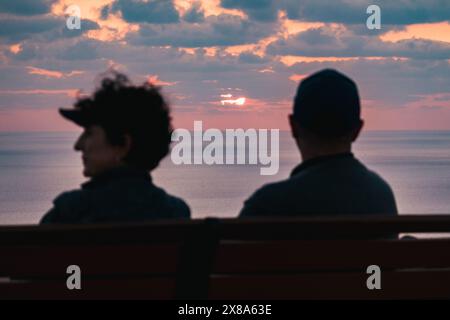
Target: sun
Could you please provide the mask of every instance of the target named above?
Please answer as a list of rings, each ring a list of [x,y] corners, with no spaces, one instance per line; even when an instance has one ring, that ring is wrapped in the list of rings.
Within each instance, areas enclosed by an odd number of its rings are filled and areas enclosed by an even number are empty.
[[[246,102],[246,98],[244,97],[240,97],[236,99],[230,99],[232,98],[232,94],[223,94],[222,93],[221,98],[230,98],[228,99],[223,99],[220,101],[222,105],[232,105],[243,106]]]

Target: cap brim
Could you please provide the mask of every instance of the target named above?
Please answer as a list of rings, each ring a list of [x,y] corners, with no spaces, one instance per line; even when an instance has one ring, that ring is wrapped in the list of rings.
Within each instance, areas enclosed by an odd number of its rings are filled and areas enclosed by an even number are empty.
[[[80,110],[68,109],[59,109],[59,113],[66,119],[71,121],[82,127],[86,126],[88,123],[86,115],[81,111]]]

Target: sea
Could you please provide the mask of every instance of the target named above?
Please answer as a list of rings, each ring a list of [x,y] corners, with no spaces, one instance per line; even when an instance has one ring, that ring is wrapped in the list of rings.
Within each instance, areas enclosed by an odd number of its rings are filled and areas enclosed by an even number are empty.
[[[63,191],[77,189],[86,179],[82,174],[82,165],[80,153],[74,152],[73,145],[79,133],[73,132],[0,132],[0,225],[36,224],[51,207],[53,199]],[[365,131],[353,146],[355,156],[388,181],[394,192],[400,214],[450,214],[450,131]],[[264,184],[288,178],[292,169],[301,162],[301,157],[289,132],[281,130],[279,144],[279,170],[277,174],[266,176],[260,174],[261,165],[228,165],[186,164],[174,165],[169,154],[152,174],[154,183],[172,194],[183,198],[190,206],[193,218],[216,217],[236,217],[242,207],[243,203],[253,192]]]

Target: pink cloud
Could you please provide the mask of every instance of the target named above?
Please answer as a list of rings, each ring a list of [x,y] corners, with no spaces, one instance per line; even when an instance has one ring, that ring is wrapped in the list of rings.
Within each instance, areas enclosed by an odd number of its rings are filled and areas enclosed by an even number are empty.
[[[27,72],[30,74],[40,75],[45,76],[49,78],[56,78],[61,79],[59,78],[69,77],[82,74],[85,72],[81,71],[73,71],[66,73],[39,68],[29,66],[26,68],[30,71]]]
[[[307,77],[309,75],[303,74],[294,74],[290,76],[289,79],[290,80],[296,83],[300,83],[298,82],[300,81]]]
[[[77,97],[78,89],[64,89],[58,90],[38,89],[32,89],[30,90],[0,90],[0,95],[9,94],[15,94],[19,95],[28,94],[37,94],[52,95],[56,95],[63,94],[73,98]]]
[[[169,82],[161,80],[160,80],[158,75],[149,75],[147,78],[147,82],[157,86],[172,86],[178,83],[179,82]]]

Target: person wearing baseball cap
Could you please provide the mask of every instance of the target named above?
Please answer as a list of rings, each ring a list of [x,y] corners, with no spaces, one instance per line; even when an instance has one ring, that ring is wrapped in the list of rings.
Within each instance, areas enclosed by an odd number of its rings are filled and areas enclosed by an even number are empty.
[[[376,173],[368,169],[353,155],[351,145],[356,140],[364,124],[361,118],[361,108],[357,86],[349,77],[335,70],[325,69],[306,78],[300,83],[294,100],[293,111],[289,118],[292,135],[300,151],[303,162],[293,170],[289,179],[279,182],[266,185],[254,193],[244,204],[239,217],[270,216],[301,216],[317,214],[330,215],[358,214],[367,215],[397,215],[397,208],[394,195],[388,183]]]
[[[83,174],[90,179],[81,185],[81,189],[62,193],[54,201],[54,207],[41,219],[41,224],[64,224],[126,222],[133,222],[157,219],[178,218],[190,218],[190,210],[187,204],[181,199],[168,194],[162,189],[154,185],[149,172],[155,169],[163,158],[168,154],[172,131],[169,107],[158,88],[148,83],[138,86],[132,84],[124,74],[114,73],[112,77],[108,76],[103,79],[101,85],[92,96],[78,99],[73,109],[60,109],[60,115],[85,129],[74,145],[75,150],[80,152],[83,165]]]

